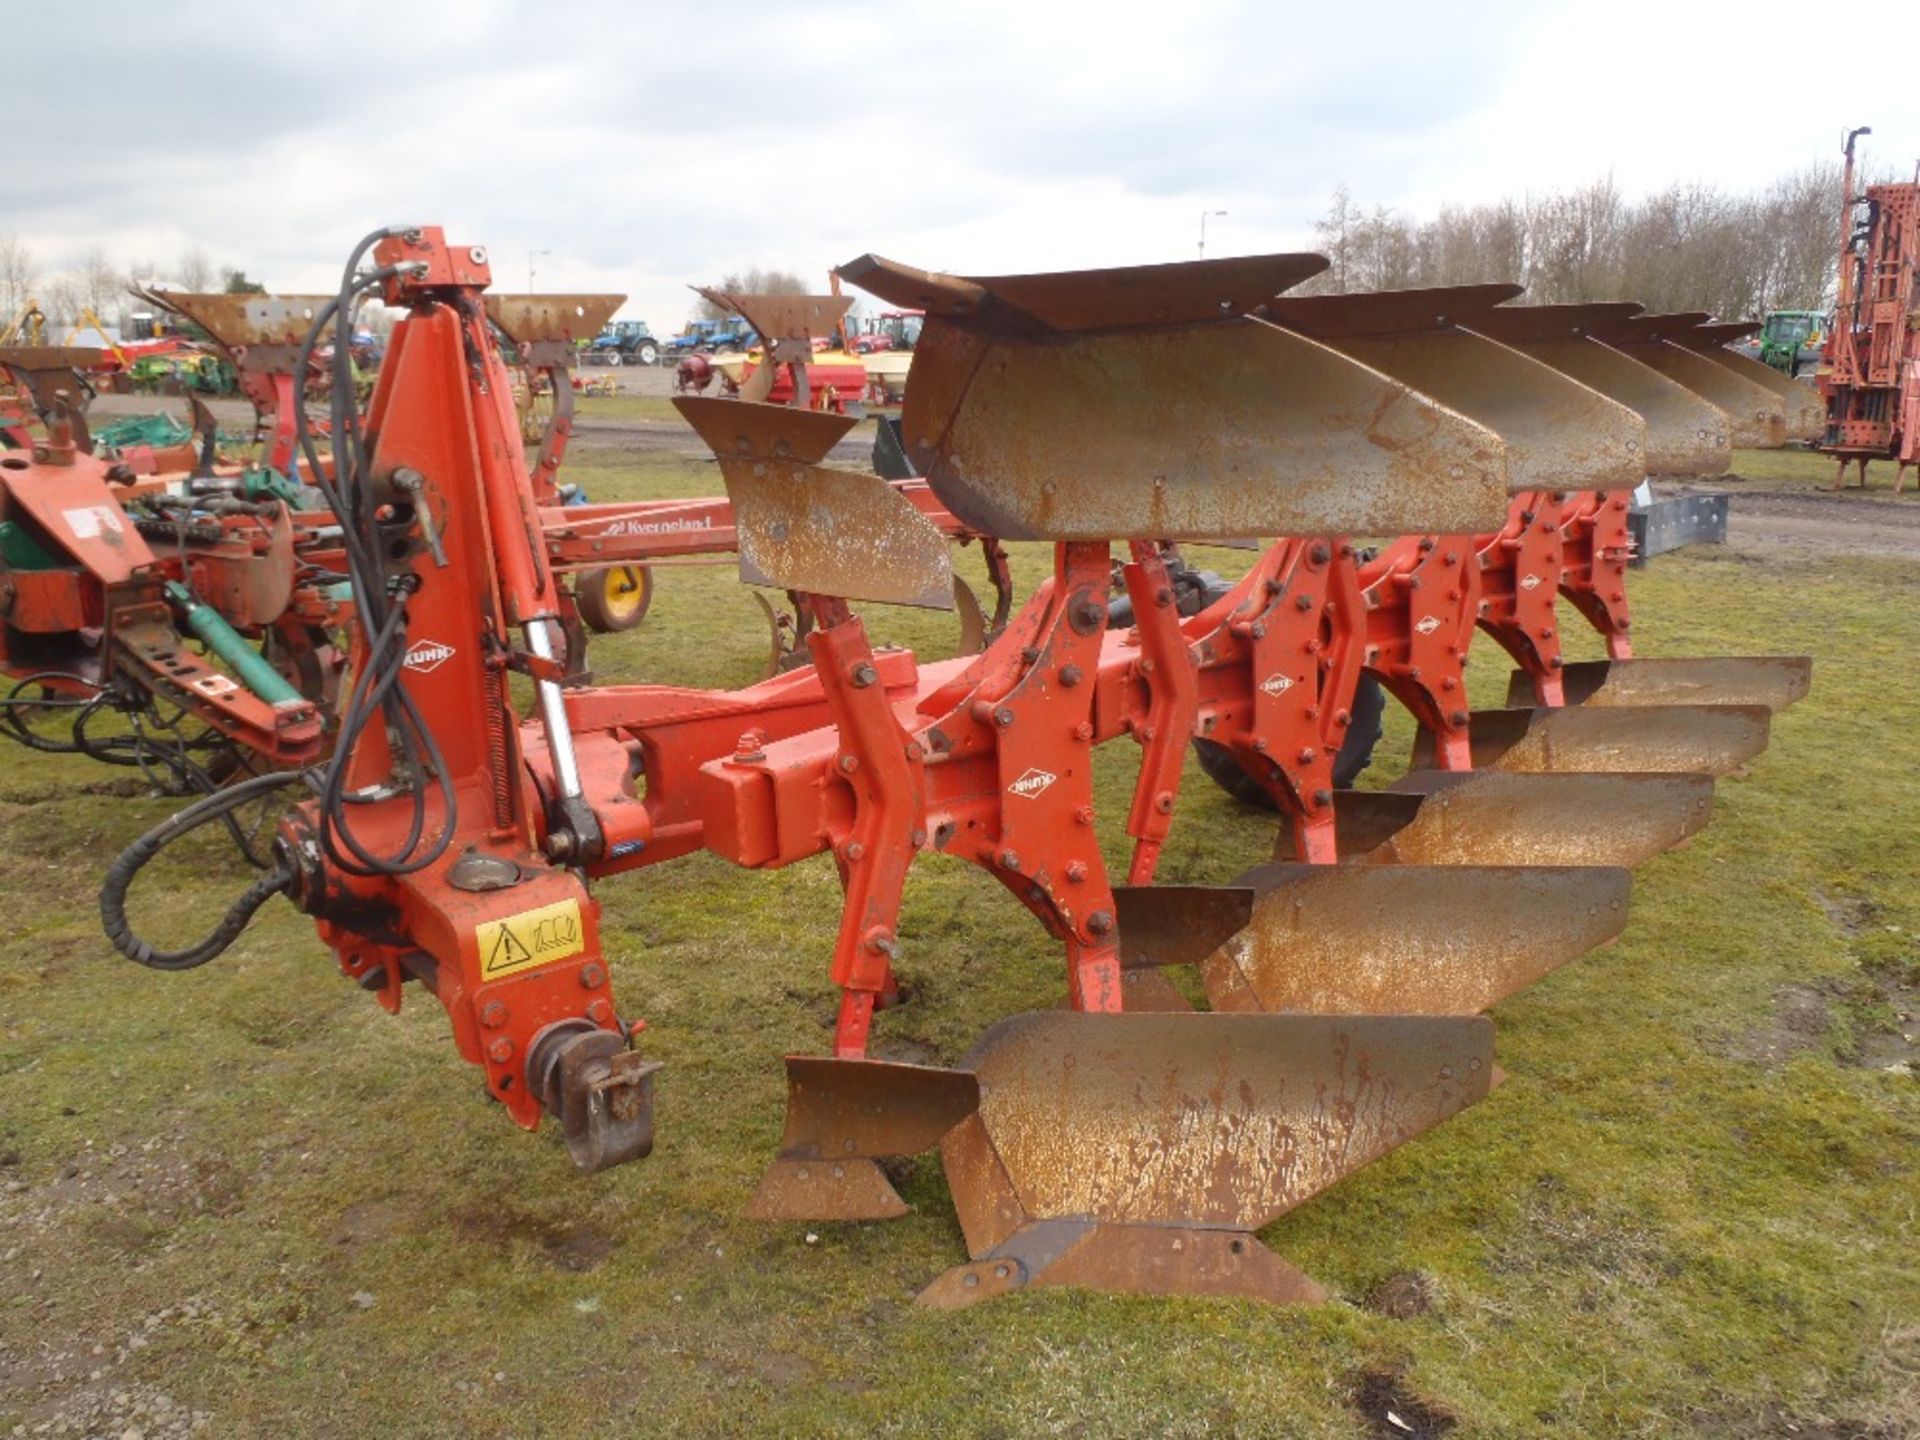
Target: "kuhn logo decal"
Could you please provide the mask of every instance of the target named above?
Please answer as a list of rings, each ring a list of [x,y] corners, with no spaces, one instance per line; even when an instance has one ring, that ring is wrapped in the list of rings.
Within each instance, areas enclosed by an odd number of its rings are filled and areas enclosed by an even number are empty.
[[[1276,673],[1261,683],[1261,690],[1271,696],[1277,697],[1283,694],[1295,684],[1292,678],[1282,673]]]
[[[1418,622],[1414,628],[1422,635],[1429,635],[1439,628],[1442,622],[1435,616],[1429,615]]]
[[[1035,798],[1054,783],[1057,778],[1055,774],[1036,767],[1031,768],[1009,785],[1009,793],[1026,798]]]
[[[441,642],[423,639],[413,644],[407,651],[404,658],[404,664],[407,669],[423,674],[432,672],[456,653],[455,648]]]
[[[1539,577],[1532,574],[1528,574],[1522,578],[1520,583],[1523,590],[1531,591],[1536,588],[1541,582]]]

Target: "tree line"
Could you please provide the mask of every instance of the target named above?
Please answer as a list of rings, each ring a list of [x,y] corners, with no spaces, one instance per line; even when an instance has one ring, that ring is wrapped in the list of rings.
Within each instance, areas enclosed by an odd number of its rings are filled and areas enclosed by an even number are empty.
[[[1431,219],[1420,220],[1380,205],[1367,210],[1341,185],[1314,230],[1331,266],[1300,293],[1393,289],[1509,281],[1526,285],[1526,304],[1632,299],[1653,311],[1704,310],[1723,318],[1755,318],[1775,309],[1824,309],[1831,301],[1839,219],[1840,167],[1823,162],[1786,174],[1759,191],[1733,193],[1701,181],[1676,184],[1637,200],[1624,197],[1610,176],[1572,190],[1443,209]],[[87,307],[108,320],[119,311],[125,286],[162,273],[151,261],[119,270],[97,249],[74,268],[46,274],[18,237],[0,233],[0,326],[34,298],[54,325],[73,326]],[[166,279],[189,290],[258,291],[238,269],[220,266],[196,246],[179,257]],[[812,289],[790,271],[757,268],[723,277],[720,289],[753,293],[804,293]],[[699,301],[698,314],[718,313],[709,301]]]
[[[1331,259],[1330,269],[1301,290],[1306,293],[1512,282],[1527,286],[1522,303],[1566,303],[1629,299],[1654,311],[1704,310],[1722,318],[1756,318],[1774,309],[1822,309],[1830,302],[1838,237],[1841,178],[1840,165],[1821,163],[1784,175],[1757,192],[1728,192],[1702,181],[1676,184],[1637,200],[1625,199],[1610,176],[1573,190],[1443,209],[1431,220],[1417,220],[1380,205],[1367,211],[1341,186],[1315,227],[1319,248]]]
[[[218,290],[236,294],[261,293],[265,290],[236,267],[217,265],[204,249],[194,247],[183,253],[169,270],[148,259],[120,269],[99,249],[91,251],[76,267],[55,271],[44,270],[30,248],[14,234],[0,233],[0,328],[21,312],[29,301],[36,302],[52,327],[73,327],[88,309],[111,325],[127,303],[126,287],[161,279],[191,293]]]

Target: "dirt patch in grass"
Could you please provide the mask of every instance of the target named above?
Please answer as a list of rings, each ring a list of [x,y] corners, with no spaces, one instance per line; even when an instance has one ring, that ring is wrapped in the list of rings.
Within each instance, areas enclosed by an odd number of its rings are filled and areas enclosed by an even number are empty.
[[[1733,1056],[1775,1069],[1808,1052],[1825,1053],[1843,1066],[1912,1074],[1920,1057],[1920,1021],[1920,986],[1904,975],[1887,969],[1866,969],[1854,980],[1832,979],[1781,986],[1773,994],[1773,1013],[1768,1022],[1745,1033],[1729,1049]]]
[[[1427,1276],[1417,1271],[1401,1271],[1385,1277],[1367,1293],[1364,1302],[1367,1308],[1392,1319],[1410,1319],[1426,1314],[1434,1307],[1433,1284]]]
[[[1453,1431],[1459,1420],[1446,1408],[1417,1394],[1406,1382],[1401,1366],[1375,1366],[1362,1371],[1353,1383],[1352,1407],[1366,1424],[1366,1434],[1374,1440],[1434,1440]]]
[[[584,1223],[564,1223],[508,1206],[472,1206],[456,1211],[451,1218],[452,1226],[461,1239],[507,1252],[526,1245],[557,1269],[579,1273],[589,1272],[597,1268],[617,1249],[618,1241],[596,1226]]]

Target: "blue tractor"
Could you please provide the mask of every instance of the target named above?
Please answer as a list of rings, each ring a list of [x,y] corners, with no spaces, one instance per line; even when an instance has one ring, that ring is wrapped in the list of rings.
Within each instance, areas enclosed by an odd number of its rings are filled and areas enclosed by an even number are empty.
[[[590,344],[584,357],[587,364],[655,366],[660,360],[662,348],[644,321],[625,320],[611,322]]]

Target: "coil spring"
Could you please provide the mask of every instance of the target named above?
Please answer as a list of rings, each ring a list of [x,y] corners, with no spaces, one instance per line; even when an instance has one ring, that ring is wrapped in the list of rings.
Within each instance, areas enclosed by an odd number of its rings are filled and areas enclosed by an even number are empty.
[[[512,795],[507,726],[508,700],[503,674],[490,669],[486,678],[486,742],[492,787],[493,821],[496,828],[505,829],[512,824]]]

